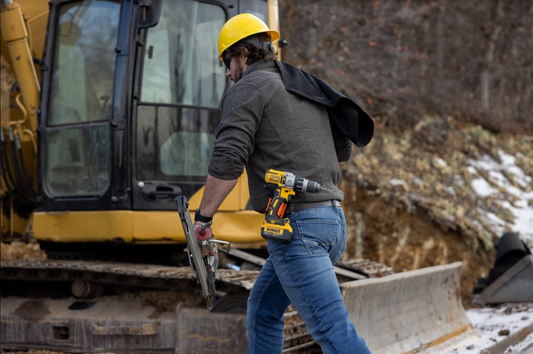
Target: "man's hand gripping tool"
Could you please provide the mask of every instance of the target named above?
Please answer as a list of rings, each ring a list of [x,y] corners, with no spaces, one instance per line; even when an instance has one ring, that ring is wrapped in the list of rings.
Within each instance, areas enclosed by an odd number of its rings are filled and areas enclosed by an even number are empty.
[[[203,295],[207,300],[207,308],[211,311],[213,308],[213,301],[215,294],[215,277],[218,266],[218,252],[216,243],[226,244],[230,249],[230,243],[225,241],[215,240],[212,236],[209,230],[212,222],[206,223],[199,227],[193,231],[193,223],[188,208],[189,204],[185,196],[179,196],[174,199],[177,205],[177,208],[186,238],[189,262],[198,282],[201,286]],[[213,255],[202,256],[201,247],[206,247],[210,250],[213,249]]]

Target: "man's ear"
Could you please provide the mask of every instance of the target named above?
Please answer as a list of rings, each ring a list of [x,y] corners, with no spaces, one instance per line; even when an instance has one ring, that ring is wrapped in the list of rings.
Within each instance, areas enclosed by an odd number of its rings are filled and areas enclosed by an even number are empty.
[[[246,47],[242,47],[242,55],[246,57],[247,56],[249,52],[247,48]]]

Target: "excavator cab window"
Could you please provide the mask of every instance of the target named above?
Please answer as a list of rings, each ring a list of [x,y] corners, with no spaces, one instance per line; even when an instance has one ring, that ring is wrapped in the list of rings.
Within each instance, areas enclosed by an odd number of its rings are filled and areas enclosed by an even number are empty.
[[[137,161],[144,161],[137,165],[137,178],[142,181],[150,181],[154,180],[165,181],[195,181],[204,182],[207,174],[207,169],[213,148],[214,138],[214,132],[218,125],[219,117],[218,112],[193,108],[185,108],[164,106],[138,105],[138,116],[143,118],[138,120],[137,149]]]
[[[159,23],[147,31],[141,67],[140,99],[136,106],[134,160],[133,196],[134,208],[145,209],[171,209],[176,208],[172,198],[153,198],[153,189],[159,187],[163,190],[179,187],[180,193],[189,197],[204,185],[207,174],[207,169],[213,148],[214,134],[220,120],[219,104],[228,84],[223,66],[218,57],[218,35],[227,18],[226,12],[222,6],[213,3],[185,0],[163,1]]]
[[[162,13],[158,24],[148,30],[142,77],[141,101],[148,102],[217,108],[226,87],[225,73],[218,58],[217,45],[218,35],[227,17],[222,7],[213,4],[181,0],[163,3]]]
[[[111,152],[109,118],[113,91],[113,81],[115,69],[115,54],[114,49],[116,45],[120,10],[120,3],[116,1],[79,1],[66,3],[59,8],[54,39],[54,52],[49,95],[49,111],[46,123],[47,128],[44,182],[47,192],[54,197],[72,197],[102,195],[108,188],[110,183],[110,158]]]

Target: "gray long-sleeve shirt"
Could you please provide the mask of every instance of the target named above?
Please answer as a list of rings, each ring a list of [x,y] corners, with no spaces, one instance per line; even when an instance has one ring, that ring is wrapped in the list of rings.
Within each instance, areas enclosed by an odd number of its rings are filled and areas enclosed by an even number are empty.
[[[267,170],[272,169],[289,172],[316,182],[330,191],[321,191],[317,193],[298,193],[293,197],[292,202],[316,202],[334,199],[343,200],[343,193],[336,187],[340,177],[339,161],[346,161],[351,153],[351,142],[344,137],[333,138],[326,107],[300,97],[285,90],[276,62],[258,62],[249,67],[245,74],[224,96],[222,102],[222,118],[216,136],[214,149],[208,170],[209,174],[217,178],[228,180],[237,179],[243,172],[245,165],[248,173],[250,195],[253,209],[263,213],[273,192],[264,187],[264,177]]]

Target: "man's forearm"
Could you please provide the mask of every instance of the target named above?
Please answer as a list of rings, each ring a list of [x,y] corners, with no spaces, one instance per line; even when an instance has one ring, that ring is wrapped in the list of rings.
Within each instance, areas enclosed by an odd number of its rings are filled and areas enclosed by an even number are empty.
[[[203,197],[200,206],[200,211],[202,216],[209,217],[213,216],[215,214],[219,207],[227,196],[232,190],[235,186],[238,180],[225,180],[214,177],[208,174],[205,186]]]

